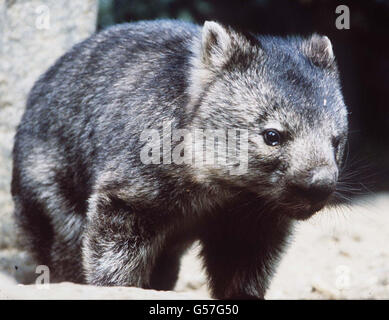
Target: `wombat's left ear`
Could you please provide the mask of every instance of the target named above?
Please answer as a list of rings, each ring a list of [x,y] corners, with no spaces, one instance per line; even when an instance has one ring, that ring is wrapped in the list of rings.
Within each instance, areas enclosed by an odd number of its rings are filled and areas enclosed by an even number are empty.
[[[331,68],[334,64],[335,59],[333,51],[331,42],[327,36],[322,36],[317,34],[313,34],[309,39],[304,41],[302,45],[302,51],[314,64],[324,68]]]

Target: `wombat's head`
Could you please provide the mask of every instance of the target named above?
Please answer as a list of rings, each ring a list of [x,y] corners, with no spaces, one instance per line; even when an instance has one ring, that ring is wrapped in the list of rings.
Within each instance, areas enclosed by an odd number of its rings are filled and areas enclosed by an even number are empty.
[[[194,127],[226,130],[236,128],[248,131],[248,169],[237,174],[231,174],[236,165],[230,163],[224,166],[207,166],[200,174],[202,179],[249,190],[265,200],[271,205],[285,209],[281,211],[297,219],[306,219],[328,203],[336,188],[347,136],[347,113],[341,92],[337,70],[330,40],[324,36],[314,35],[307,39],[297,38],[256,37],[241,33],[213,22],[205,22],[202,32],[202,36],[195,45],[189,92],[192,100],[192,119]],[[244,165],[244,151],[239,160]],[[244,141],[237,148],[244,150]]]

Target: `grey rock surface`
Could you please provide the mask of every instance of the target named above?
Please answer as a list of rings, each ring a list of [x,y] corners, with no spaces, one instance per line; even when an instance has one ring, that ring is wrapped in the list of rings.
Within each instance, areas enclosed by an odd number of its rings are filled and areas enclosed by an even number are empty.
[[[15,130],[23,112],[28,93],[37,78],[58,58],[73,45],[87,37],[95,31],[97,12],[97,0],[0,0],[0,270],[13,275],[19,282],[29,282],[28,274],[31,269],[31,261],[26,253],[21,252],[16,249],[18,244],[12,216],[13,206],[10,191],[11,172],[12,168],[11,155]]]
[[[97,0],[0,0],[0,151],[0,217],[1,221],[0,230],[0,249],[14,246],[16,239],[11,217],[12,211],[12,204],[10,196],[11,154],[15,129],[23,112],[27,95],[36,79],[59,57],[73,45],[87,37],[95,31],[97,11]]]

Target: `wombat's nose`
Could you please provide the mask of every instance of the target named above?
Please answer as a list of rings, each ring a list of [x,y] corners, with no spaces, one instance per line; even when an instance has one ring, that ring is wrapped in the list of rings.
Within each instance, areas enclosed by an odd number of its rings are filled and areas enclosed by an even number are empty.
[[[324,205],[326,201],[336,189],[336,184],[338,172],[336,167],[322,166],[309,171],[309,173],[302,175],[296,176],[292,179],[291,184],[291,194],[302,200],[306,201],[313,206],[319,206]]]

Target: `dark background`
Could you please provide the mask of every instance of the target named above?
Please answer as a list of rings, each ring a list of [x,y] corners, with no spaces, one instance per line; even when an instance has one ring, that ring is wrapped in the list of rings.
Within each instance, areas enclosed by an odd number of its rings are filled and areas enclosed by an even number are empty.
[[[212,20],[262,34],[285,35],[297,34],[305,36],[314,32],[327,35],[331,39],[340,70],[344,96],[350,112],[350,132],[348,166],[353,174],[352,179],[362,193],[389,190],[389,108],[388,104],[389,90],[389,0],[355,0],[351,1],[313,0],[246,0],[236,1],[215,0],[211,1],[195,0],[100,0],[98,28],[102,29],[112,24],[146,19],[167,18],[183,19],[201,24],[206,20]],[[350,8],[350,30],[338,30],[335,25],[335,21],[338,16],[335,12],[336,6],[343,4]]]

